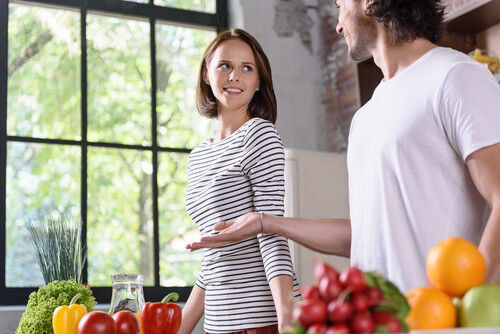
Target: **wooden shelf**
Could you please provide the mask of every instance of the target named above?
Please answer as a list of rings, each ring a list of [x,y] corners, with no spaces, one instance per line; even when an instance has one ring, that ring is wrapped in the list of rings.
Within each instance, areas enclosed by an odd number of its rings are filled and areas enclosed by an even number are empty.
[[[459,33],[477,33],[497,24],[500,22],[500,0],[493,0],[466,13],[447,22],[446,27],[446,32]]]

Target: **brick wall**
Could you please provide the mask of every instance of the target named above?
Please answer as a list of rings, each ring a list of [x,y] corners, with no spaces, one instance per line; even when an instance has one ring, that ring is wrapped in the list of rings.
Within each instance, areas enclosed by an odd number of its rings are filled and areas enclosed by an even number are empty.
[[[344,151],[347,146],[347,140],[351,119],[355,112],[360,107],[359,99],[357,70],[356,65],[348,58],[347,45],[342,35],[337,34],[336,30],[337,18],[338,13],[331,0],[319,0],[318,8],[320,31],[320,43],[321,47],[320,54],[323,86],[322,91],[322,116],[321,143],[322,148],[329,151],[340,152]]]

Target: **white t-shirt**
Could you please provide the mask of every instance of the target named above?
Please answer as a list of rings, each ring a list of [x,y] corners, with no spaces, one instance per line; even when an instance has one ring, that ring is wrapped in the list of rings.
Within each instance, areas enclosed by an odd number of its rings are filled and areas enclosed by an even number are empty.
[[[485,67],[461,53],[448,48],[436,47],[391,79],[380,83],[369,102],[358,111],[353,119],[349,136],[348,161],[350,208],[352,230],[351,263],[359,265],[363,270],[376,270],[387,277],[405,292],[414,287],[428,285],[425,270],[426,255],[432,246],[450,236],[464,237],[478,245],[484,226],[484,215],[486,204],[476,189],[464,161],[474,151],[500,142],[500,87]]]

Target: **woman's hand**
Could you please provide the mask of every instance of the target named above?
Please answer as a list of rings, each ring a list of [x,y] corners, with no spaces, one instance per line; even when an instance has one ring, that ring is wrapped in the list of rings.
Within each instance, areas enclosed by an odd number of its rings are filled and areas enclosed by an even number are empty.
[[[219,234],[211,236],[202,237],[199,242],[194,242],[186,246],[186,248],[192,251],[204,248],[217,248],[227,244],[236,242],[251,238],[263,232],[260,220],[260,213],[251,212],[239,217],[233,221],[223,221],[214,225],[214,231],[220,231]]]

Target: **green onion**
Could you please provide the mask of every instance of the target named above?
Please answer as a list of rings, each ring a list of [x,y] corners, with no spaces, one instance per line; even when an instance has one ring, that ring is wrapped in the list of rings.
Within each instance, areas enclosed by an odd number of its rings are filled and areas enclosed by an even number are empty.
[[[83,268],[86,258],[86,251],[81,239],[82,223],[79,219],[75,219],[64,213],[53,213],[34,220],[27,221],[25,225],[29,235],[29,243],[36,261],[39,265],[45,284],[58,280],[67,280],[72,278],[82,285],[82,276]]]

